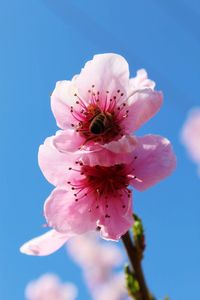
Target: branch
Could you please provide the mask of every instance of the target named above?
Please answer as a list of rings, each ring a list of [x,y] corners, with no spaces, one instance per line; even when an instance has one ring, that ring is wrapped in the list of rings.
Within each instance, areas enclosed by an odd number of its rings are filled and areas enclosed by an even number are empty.
[[[141,261],[140,256],[137,250],[130,237],[130,235],[128,231],[127,233],[122,236],[122,240],[128,256],[130,262],[131,268],[131,270],[134,274],[138,282],[140,289],[140,299],[137,300],[152,300],[152,298],[148,290],[145,280],[141,264]]]

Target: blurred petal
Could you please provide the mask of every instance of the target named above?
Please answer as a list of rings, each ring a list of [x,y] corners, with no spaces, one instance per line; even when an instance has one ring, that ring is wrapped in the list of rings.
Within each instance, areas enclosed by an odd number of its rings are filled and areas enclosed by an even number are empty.
[[[56,251],[65,244],[67,240],[73,236],[72,234],[63,234],[58,232],[54,230],[51,230],[46,233],[27,242],[23,245],[21,246],[20,251],[20,252],[28,255],[41,256],[45,256],[51,254]]]
[[[59,278],[59,277],[54,274],[48,273],[41,276],[36,280],[31,281],[27,286],[25,291],[25,295],[27,300],[75,300],[77,296],[77,291],[76,286],[71,283],[62,283]]]
[[[108,300],[106,299],[113,300],[126,300],[130,299],[130,298],[127,291],[126,286],[124,273],[123,272],[121,273],[116,273],[111,277],[107,280],[104,283],[101,287],[101,289],[96,288],[95,290],[93,286],[94,292],[94,300]]]
[[[200,108],[195,108],[190,111],[187,119],[183,127],[181,135],[182,141],[192,158],[195,162],[200,163]]]

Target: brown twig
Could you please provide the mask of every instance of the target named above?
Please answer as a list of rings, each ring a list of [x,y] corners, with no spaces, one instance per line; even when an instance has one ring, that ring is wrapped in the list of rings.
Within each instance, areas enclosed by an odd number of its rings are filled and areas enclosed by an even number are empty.
[[[129,232],[128,232],[122,236],[122,240],[128,256],[131,266],[132,271],[133,271],[136,278],[139,284],[140,290],[140,300],[150,300],[152,299],[148,290],[145,280],[141,264],[141,262],[137,249],[133,243],[130,236]]]

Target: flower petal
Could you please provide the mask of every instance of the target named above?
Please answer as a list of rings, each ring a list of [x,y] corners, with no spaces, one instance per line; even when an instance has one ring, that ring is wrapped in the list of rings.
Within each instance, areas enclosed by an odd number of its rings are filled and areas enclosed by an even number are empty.
[[[132,164],[134,169],[134,173],[137,177],[137,179],[133,179],[131,183],[137,189],[142,191],[150,187],[171,174],[174,169],[176,165],[176,158],[169,140],[160,136],[152,135],[147,135],[138,139],[138,145],[133,154],[135,158]]]
[[[76,86],[81,97],[85,100],[88,98],[88,92],[94,84],[94,90],[102,93],[108,91],[111,96],[119,90],[125,95],[128,87],[129,75],[129,70],[128,65],[125,59],[121,56],[116,54],[111,53],[109,54],[103,54],[95,55],[92,60],[87,62],[79,75],[75,79]]]
[[[84,146],[78,151],[71,153],[67,151],[75,151],[76,147],[80,146],[81,141],[82,142],[81,138],[76,139],[76,135],[70,130],[66,130],[64,131],[58,131],[55,137],[52,137],[52,143],[59,152],[64,153],[66,156],[71,158],[71,155],[74,155],[74,162],[75,158],[80,159],[85,165],[96,166],[94,165],[108,166],[120,163],[125,163],[131,160],[132,156],[128,155],[127,154],[132,152],[136,147],[137,141],[134,136],[124,136],[117,141],[113,141],[107,144],[96,144],[88,146]],[[57,164],[58,161],[57,156],[59,157],[61,156],[57,153],[56,160],[54,158],[50,157],[50,162],[52,166],[53,161],[55,160],[55,168],[57,169],[58,165]],[[46,154],[45,148],[43,151],[44,155]],[[69,162],[69,159],[66,159],[66,162]],[[65,168],[65,174],[66,172],[66,166]]]
[[[90,148],[90,151],[82,151],[81,154],[81,159],[84,164],[92,166],[98,165],[105,166],[109,166],[121,163],[129,163],[132,157],[133,156],[129,155],[136,147],[137,141],[135,137],[131,136],[123,136],[122,138],[117,141],[113,141],[107,144],[101,145],[97,145],[97,144]]]
[[[123,124],[126,134],[131,133],[136,130],[155,115],[159,110],[162,104],[162,102],[163,96],[161,92],[157,91],[153,91],[152,89],[146,88],[147,89],[140,90],[133,95],[129,100],[129,113],[128,117],[124,119]]]
[[[200,107],[197,107],[192,109],[189,113],[186,121],[184,125],[181,133],[181,137],[182,141],[190,155],[195,162],[200,163]]]
[[[51,108],[55,118],[59,127],[63,129],[69,128],[74,122],[74,118],[71,112],[71,106],[75,105],[76,98],[74,95],[76,92],[76,88],[74,84],[74,79],[71,80],[73,81],[60,81],[56,83],[56,86],[51,96]]]
[[[56,148],[61,152],[71,152],[79,150],[80,146],[84,143],[85,139],[86,138],[81,137],[81,135],[74,130],[69,129],[67,130],[62,131],[64,130],[57,131],[56,135],[53,139],[53,143]]]
[[[130,198],[127,198],[127,194],[124,193],[123,197],[114,197],[110,199],[109,197],[109,200],[108,207],[104,206],[100,207],[102,208],[101,217],[99,221],[98,220],[98,224],[101,228],[101,236],[106,239],[109,240],[119,240],[121,236],[127,232],[133,224],[132,200],[130,194]]]
[[[56,186],[58,186],[65,185],[68,180],[68,177],[69,173],[68,168],[70,167],[70,163],[74,162],[76,160],[75,159],[72,152],[70,155],[66,155],[66,154],[58,151],[55,147],[53,143],[54,143],[54,136],[47,138],[44,143],[44,144],[39,147],[38,158],[38,162],[41,169],[44,175],[49,182]]]
[[[129,83],[131,91],[136,90],[143,88],[151,88],[153,90],[155,86],[155,82],[149,79],[148,76],[148,75],[145,69],[141,69],[137,71],[137,73],[136,77],[130,79]]]
[[[129,153],[133,151],[136,148],[137,142],[136,138],[134,136],[130,136],[124,135],[119,140],[110,142],[110,143],[102,145],[104,146],[102,147],[114,153],[118,154],[125,153]]]
[[[64,233],[73,232],[76,234],[81,234],[91,230],[96,230],[96,222],[98,218],[98,211],[99,210],[95,209],[96,204],[95,200],[92,195],[84,196],[76,202],[74,194],[63,189],[54,189],[45,203],[44,210],[45,216],[49,225],[54,228],[58,231]]]
[[[51,230],[46,233],[27,242],[23,245],[21,246],[20,251],[22,253],[29,255],[39,256],[43,256],[51,254],[56,251],[65,244],[68,239],[74,235],[70,234],[63,234],[58,232],[54,230]]]

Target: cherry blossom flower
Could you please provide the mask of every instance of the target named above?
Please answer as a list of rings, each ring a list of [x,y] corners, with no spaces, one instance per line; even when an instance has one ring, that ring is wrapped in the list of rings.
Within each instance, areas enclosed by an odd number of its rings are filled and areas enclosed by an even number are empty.
[[[118,273],[120,274],[113,274],[113,276],[99,288],[95,290],[93,294],[94,294],[93,299],[96,300],[103,300],[107,299],[118,300],[126,300],[130,299],[128,296],[127,291],[125,285],[125,278],[123,273]]]
[[[49,254],[57,249],[73,235],[82,234],[89,231],[98,229],[103,238],[111,240],[118,240],[133,225],[132,208],[132,191],[129,187],[130,185],[141,191],[145,190],[158,182],[162,179],[171,174],[175,166],[175,157],[172,150],[170,142],[166,139],[155,135],[148,135],[137,139],[137,145],[133,151],[126,154],[126,161],[122,162],[117,154],[118,163],[113,152],[113,165],[107,166],[103,166],[97,161],[102,159],[100,155],[96,155],[96,165],[91,165],[80,159],[80,153],[62,153],[57,151],[51,138],[47,139],[44,145],[40,147],[39,156],[40,166],[48,180],[53,184],[57,186],[46,200],[44,208],[44,212],[48,225],[54,229],[52,239],[52,230],[44,236],[35,239],[22,246],[21,251],[28,254],[37,255],[44,255]],[[54,245],[49,247],[45,245],[45,240],[50,244],[54,238]]]
[[[71,151],[75,151],[78,149],[84,149],[93,150],[97,148],[100,152],[105,147],[110,149],[110,142],[119,140],[123,137],[124,139],[156,114],[162,103],[162,93],[154,90],[155,83],[148,79],[146,71],[142,69],[138,71],[136,77],[129,79],[129,70],[127,62],[122,56],[115,54],[102,54],[94,56],[93,60],[87,62],[80,74],[73,77],[71,81],[61,81],[57,83],[51,97],[51,106],[58,125],[62,130],[58,131],[54,143],[60,152]],[[132,151],[131,144],[127,148],[124,146],[121,152],[127,152]],[[115,152],[115,147],[111,150]],[[130,140],[128,139],[126,146]],[[101,148],[98,147],[101,143]]]
[[[105,282],[109,279],[112,274],[113,269],[122,265],[123,259],[122,254],[118,246],[107,242],[103,242],[103,240],[99,238],[98,234],[94,232],[90,232],[85,234],[77,236],[69,240],[66,245],[69,253],[73,259],[82,269],[86,279],[86,281],[91,289],[95,286],[106,283]]]
[[[29,283],[26,288],[25,292],[25,296],[27,300],[75,300],[77,295],[77,290],[75,286],[73,284],[69,283],[65,283],[65,284],[61,283],[59,279],[56,275],[52,274],[47,274],[43,275],[38,279]]]
[[[185,123],[183,127],[181,135],[182,141],[188,151],[194,162],[196,162],[199,166],[199,171],[200,169],[200,108],[196,108],[192,110],[191,110]]]
[[[85,283],[86,282],[92,295],[92,299],[99,300],[111,299],[114,300],[123,300],[127,299],[127,292],[125,288],[125,279],[124,274],[118,273],[116,268],[121,267],[124,260],[120,249],[117,245],[112,243],[106,242],[99,238],[98,233],[91,232],[86,234],[77,236],[69,240],[69,241],[66,245],[69,253],[76,263],[82,268],[85,279]]]

